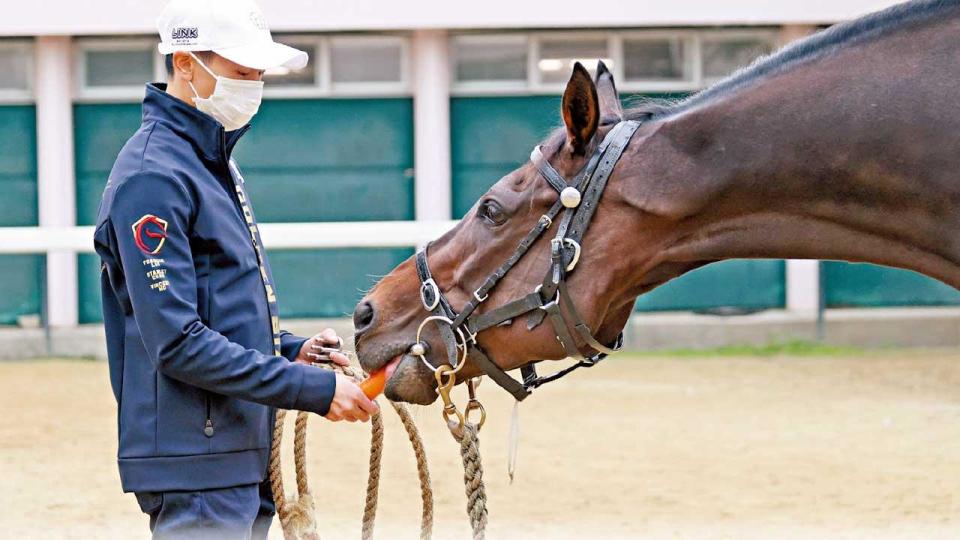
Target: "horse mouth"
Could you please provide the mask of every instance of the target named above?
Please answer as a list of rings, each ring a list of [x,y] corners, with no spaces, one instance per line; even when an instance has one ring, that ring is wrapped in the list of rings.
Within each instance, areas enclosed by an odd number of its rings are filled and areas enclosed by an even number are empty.
[[[399,362],[409,349],[411,345],[403,343],[396,343],[388,345],[369,345],[361,341],[358,345],[356,350],[361,367],[368,373],[372,373],[382,369],[387,368],[393,365],[394,369]]]
[[[379,369],[386,369],[386,385],[384,394],[387,399],[391,400],[423,405],[427,405],[436,400],[435,382],[431,374],[422,363],[418,357],[409,353],[411,343],[396,343],[385,346],[371,344],[358,347],[357,352],[360,363],[364,370],[371,373]]]
[[[397,355],[384,367],[385,371],[385,378],[388,384],[391,378],[396,371],[397,368],[403,359],[404,355]]]

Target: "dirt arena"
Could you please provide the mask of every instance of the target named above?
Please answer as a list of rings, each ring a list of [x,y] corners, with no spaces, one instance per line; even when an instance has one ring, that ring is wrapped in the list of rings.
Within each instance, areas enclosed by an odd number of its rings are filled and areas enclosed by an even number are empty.
[[[489,381],[479,389],[491,415],[482,435],[490,509],[489,538],[800,539],[927,539],[960,537],[960,351],[902,351],[831,357],[618,358],[547,387],[521,406],[521,441],[517,479],[508,485],[505,461],[511,401]],[[131,495],[121,494],[115,462],[115,409],[104,362],[36,361],[0,363],[0,405],[6,418],[0,423],[0,535],[4,538],[149,538],[147,523]],[[313,488],[319,500],[322,535],[328,538],[358,538],[366,470],[368,425],[332,425],[319,418],[312,420],[309,445]],[[417,537],[419,499],[412,455],[401,426],[389,409],[378,538],[401,539]],[[436,538],[468,538],[458,449],[440,423],[438,407],[415,410],[429,453],[437,505]],[[272,538],[283,538],[275,521]]]

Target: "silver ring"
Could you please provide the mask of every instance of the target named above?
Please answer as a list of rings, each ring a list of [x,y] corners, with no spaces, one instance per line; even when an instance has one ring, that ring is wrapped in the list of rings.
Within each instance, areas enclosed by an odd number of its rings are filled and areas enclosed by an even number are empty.
[[[459,342],[455,346],[462,351],[459,359],[453,359],[457,362],[451,365],[455,371],[464,365],[467,357],[467,353],[466,340],[461,329],[452,327],[453,321],[446,316],[434,316],[426,317],[420,324],[417,330],[416,337],[416,342],[421,344],[421,337],[422,331],[428,322],[435,321],[439,321],[446,322],[459,338]],[[437,372],[437,368],[431,365],[426,359],[425,354],[415,355],[418,356],[424,365],[433,372]]]

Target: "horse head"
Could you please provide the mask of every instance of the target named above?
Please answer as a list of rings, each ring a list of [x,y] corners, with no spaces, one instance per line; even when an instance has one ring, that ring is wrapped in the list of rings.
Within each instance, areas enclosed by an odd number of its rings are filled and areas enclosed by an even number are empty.
[[[488,314],[514,300],[535,291],[551,268],[551,242],[566,209],[560,208],[553,219],[543,220],[558,203],[561,186],[551,185],[535,160],[543,160],[566,182],[572,182],[598,152],[608,134],[623,121],[623,112],[612,74],[600,63],[595,81],[578,62],[564,92],[560,110],[564,126],[547,139],[530,160],[495,183],[453,229],[431,244],[423,261],[437,290],[424,290],[424,275],[419,275],[415,258],[405,261],[385,277],[361,300],[354,313],[357,352],[364,370],[372,371],[392,363],[397,367],[386,388],[387,398],[423,404],[431,403],[437,397],[433,367],[450,362],[442,328],[448,321],[424,324],[439,295],[452,309],[449,319],[472,307],[472,318]],[[613,344],[629,318],[637,292],[628,277],[636,267],[623,253],[635,213],[619,193],[619,165],[609,177],[608,187],[599,194],[592,223],[573,254],[572,242],[564,242],[565,269],[576,255],[575,270],[566,275],[566,290],[580,320],[599,343]],[[531,313],[522,313],[470,335],[470,326],[456,330],[455,341],[464,347],[470,339],[502,370],[512,370],[540,360],[562,359],[570,353],[570,344],[561,342],[557,328]],[[456,379],[461,380],[483,374],[473,354],[464,354],[466,361]],[[511,256],[517,259],[494,285],[477,295],[478,291]],[[520,253],[520,245],[540,223],[544,230]],[[564,193],[563,207],[580,200],[580,193]],[[568,336],[577,334],[569,320]],[[410,350],[418,342],[422,348]]]

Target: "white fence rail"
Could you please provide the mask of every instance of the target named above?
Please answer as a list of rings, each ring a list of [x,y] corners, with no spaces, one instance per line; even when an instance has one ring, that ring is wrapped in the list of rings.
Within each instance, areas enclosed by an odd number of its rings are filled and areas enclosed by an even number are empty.
[[[264,223],[259,225],[264,245],[269,249],[311,249],[334,248],[416,247],[440,236],[455,225],[458,221],[387,221],[381,222]],[[93,240],[94,227],[90,226],[75,227],[0,227],[0,254],[30,254],[56,252],[93,252]]]

